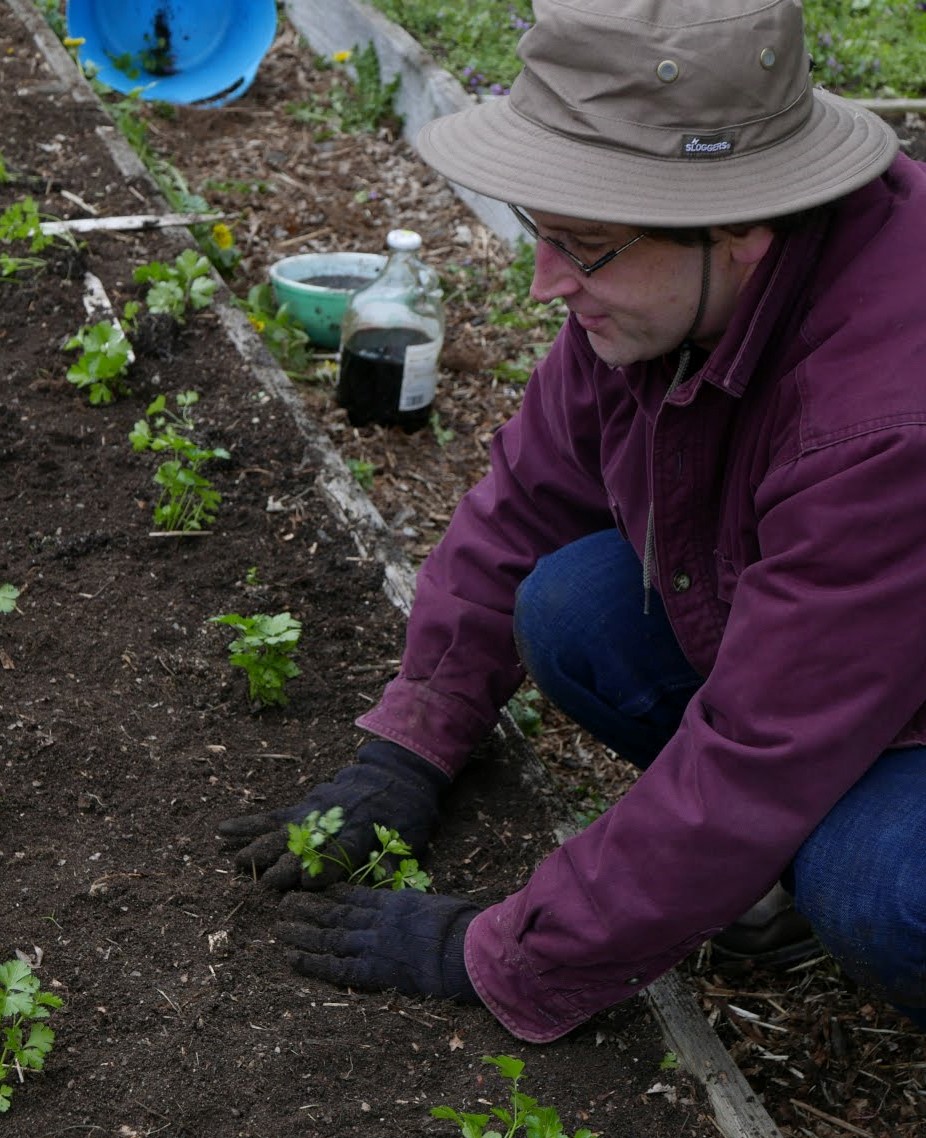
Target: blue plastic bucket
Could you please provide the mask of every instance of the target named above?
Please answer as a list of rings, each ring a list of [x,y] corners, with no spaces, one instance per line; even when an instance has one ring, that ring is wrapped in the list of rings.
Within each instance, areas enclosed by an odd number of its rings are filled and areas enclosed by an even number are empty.
[[[82,67],[92,66],[96,78],[122,94],[138,90],[142,99],[184,104],[195,103],[218,106],[237,98],[251,85],[260,63],[275,38],[277,17],[275,0],[69,0],[67,7],[67,34],[84,41],[77,53]]]

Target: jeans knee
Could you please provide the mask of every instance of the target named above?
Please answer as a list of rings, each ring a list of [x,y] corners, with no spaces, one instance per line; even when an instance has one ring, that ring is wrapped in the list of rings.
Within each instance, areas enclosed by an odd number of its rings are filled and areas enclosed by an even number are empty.
[[[570,614],[571,602],[561,576],[545,570],[542,559],[530,575],[521,582],[516,594],[513,621],[514,638],[521,660],[534,682],[544,689],[546,676],[558,676],[561,672],[559,656],[566,644],[566,637],[553,630],[562,630],[564,620]]]
[[[829,904],[816,908],[811,901],[810,912],[799,900],[798,905],[810,919],[821,942],[848,976],[893,1004],[926,1011],[926,886],[921,866],[911,864],[865,888],[844,889],[837,904],[831,896]]]

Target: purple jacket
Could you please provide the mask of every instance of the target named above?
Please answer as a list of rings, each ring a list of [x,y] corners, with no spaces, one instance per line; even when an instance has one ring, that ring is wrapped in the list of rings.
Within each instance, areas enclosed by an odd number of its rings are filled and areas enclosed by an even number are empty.
[[[535,1042],[554,1040],[596,1012],[637,992],[750,907],[777,880],[809,832],[886,748],[926,740],[926,168],[901,155],[881,178],[847,197],[832,220],[775,243],[752,278],[724,337],[698,372],[664,399],[674,366],[669,359],[612,370],[594,356],[581,329],[570,318],[527,387],[521,411],[495,435],[491,472],[461,501],[444,538],[421,568],[401,672],[359,725],[409,747],[453,775],[522,680],[510,628],[514,591],[539,556],[596,530],[616,525],[642,557],[651,496],[655,513],[656,586],[688,661],[706,678],[672,740],[624,797],[586,829],[547,857],[520,891],[481,913],[467,930],[466,957],[470,977],[487,1006],[515,1036]]]

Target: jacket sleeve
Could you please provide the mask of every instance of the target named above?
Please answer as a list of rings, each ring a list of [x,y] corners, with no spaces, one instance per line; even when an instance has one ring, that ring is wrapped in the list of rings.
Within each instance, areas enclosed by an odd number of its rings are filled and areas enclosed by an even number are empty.
[[[581,330],[567,324],[528,384],[520,411],[494,435],[489,473],[460,501],[444,537],[419,570],[400,673],[387,687],[379,704],[356,721],[361,727],[406,746],[453,776],[465,763],[472,749],[497,722],[499,712],[524,679],[511,633],[515,591],[540,556],[590,532],[615,525],[603,487],[600,466],[600,414],[591,374],[596,361]]]
[[[769,474],[757,491],[761,557],[741,572],[714,669],[687,709],[680,730],[620,802],[544,860],[521,891],[477,915],[466,935],[466,963],[475,988],[499,1020],[519,1038],[537,1042],[553,1040],[597,1012],[639,991],[703,941],[736,919],[777,880],[815,826],[895,740],[915,741],[909,729],[926,701],[926,426],[919,423],[879,425],[805,455]]]

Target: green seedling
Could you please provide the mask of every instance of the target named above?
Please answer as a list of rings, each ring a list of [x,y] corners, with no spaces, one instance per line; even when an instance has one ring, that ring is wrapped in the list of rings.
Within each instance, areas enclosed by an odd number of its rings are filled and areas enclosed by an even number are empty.
[[[419,861],[409,856],[413,851],[396,830],[377,823],[372,824],[380,847],[373,851],[363,865],[355,867],[347,853],[336,839],[343,825],[343,809],[338,805],[325,812],[312,811],[301,824],[292,823],[288,825],[288,849],[299,858],[304,870],[312,877],[318,876],[329,862],[344,869],[348,883],[356,885],[366,883],[374,887],[388,887],[395,891],[408,888],[425,892],[432,882],[430,876],[419,868]],[[397,867],[393,868],[390,859],[400,858]]]
[[[150,285],[144,301],[151,312],[168,314],[179,323],[185,323],[188,308],[201,309],[212,303],[216,283],[211,274],[211,263],[207,257],[192,249],[187,249],[177,256],[172,264],[154,261],[139,267],[133,273],[134,282]]]
[[[287,681],[301,674],[301,670],[292,658],[301,636],[302,626],[288,611],[274,615],[260,614],[248,617],[230,613],[210,618],[211,622],[229,625],[240,634],[229,646],[229,663],[246,671],[249,683],[249,697],[260,706],[284,706],[289,702],[284,689]]]
[[[0,585],[0,614],[7,614],[16,611],[20,611],[16,602],[20,595],[20,590],[12,584],[7,583]]]
[[[443,448],[455,439],[457,433],[451,428],[446,428],[442,426],[439,413],[433,410],[429,418],[429,424],[435,439],[439,447]]]
[[[67,34],[65,17],[61,10],[60,0],[35,0],[37,7],[59,39],[65,39]]]
[[[536,705],[542,702],[541,693],[535,688],[528,688],[516,693],[508,703],[507,709],[524,735],[530,737],[536,737],[542,733],[543,727],[541,712]]]
[[[51,1011],[61,1007],[63,1002],[59,997],[41,990],[39,981],[28,964],[18,959],[12,959],[0,965],[0,1114],[10,1110],[14,1089],[13,1078],[23,1084],[26,1071],[41,1071],[54,1042],[55,1032],[43,1021],[49,1018]]]
[[[210,460],[231,458],[229,452],[222,447],[202,448],[190,437],[195,427],[190,410],[200,397],[194,390],[176,395],[177,412],[169,411],[165,395],[158,396],[146,409],[146,418],[136,422],[129,436],[134,452],[150,451],[156,454],[171,453],[174,457],[161,463],[154,475],[154,481],[160,488],[160,495],[154,510],[154,522],[161,530],[178,533],[203,530],[214,522],[222,496],[201,470]]]
[[[82,329],[64,345],[66,351],[81,349],[80,357],[67,371],[67,380],[81,390],[87,391],[90,403],[96,405],[112,403],[118,396],[131,393],[126,380],[129,368],[134,359],[133,347],[121,324],[113,320],[103,320]],[[133,328],[139,305],[131,301],[125,308],[123,319],[125,325]]]
[[[52,245],[56,238],[43,232],[41,227],[42,217],[34,200],[27,196],[21,200],[13,203],[0,214],[0,240],[5,244],[16,242],[27,242],[30,253],[38,253]]]
[[[506,1055],[482,1056],[483,1062],[493,1065],[510,1084],[510,1107],[491,1107],[491,1114],[478,1114],[458,1111],[448,1106],[433,1107],[430,1114],[435,1118],[451,1120],[458,1125],[463,1138],[513,1138],[517,1133],[529,1138],[569,1138],[554,1107],[541,1107],[536,1100],[518,1091],[519,1081],[525,1065],[522,1061]],[[575,1132],[574,1138],[596,1138],[589,1128],[581,1128]],[[496,1128],[493,1118],[501,1122],[505,1129],[500,1130]]]
[[[351,473],[361,488],[367,491],[372,490],[376,468],[375,464],[365,460],[350,458],[347,461],[347,465]]]
[[[292,379],[305,379],[312,365],[313,355],[309,336],[292,315],[286,305],[276,306],[270,284],[263,283],[251,287],[245,300],[238,302],[247,314],[249,320],[281,367]]]

